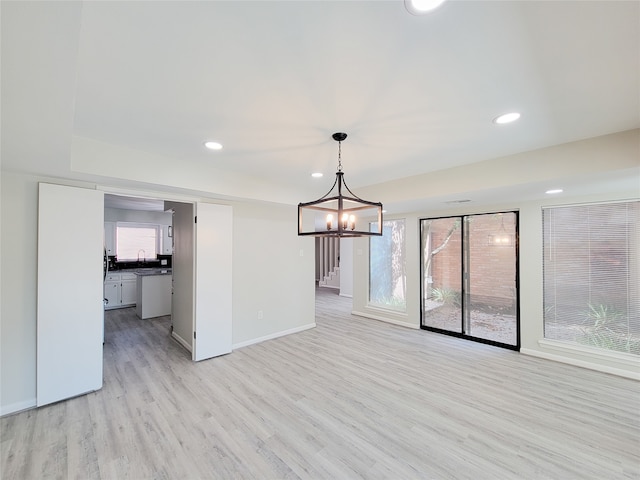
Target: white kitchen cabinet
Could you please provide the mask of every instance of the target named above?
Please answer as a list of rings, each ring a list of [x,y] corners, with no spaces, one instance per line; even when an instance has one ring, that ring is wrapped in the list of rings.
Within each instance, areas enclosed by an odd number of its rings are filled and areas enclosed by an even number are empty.
[[[137,292],[136,275],[132,273],[121,273],[121,307],[136,305],[137,297]]]
[[[116,256],[116,222],[104,222],[104,242],[106,251],[108,256]]]
[[[105,282],[104,287],[104,297],[107,301],[105,305],[105,309],[110,309],[119,308],[121,305],[121,287],[119,279],[118,281],[111,281]]]
[[[128,272],[108,272],[105,278],[104,291],[104,298],[109,300],[104,309],[111,309],[124,307],[135,306],[137,299],[137,293],[136,274]]]
[[[173,238],[169,236],[169,229],[173,227],[162,224],[162,255],[172,255],[173,251]]]

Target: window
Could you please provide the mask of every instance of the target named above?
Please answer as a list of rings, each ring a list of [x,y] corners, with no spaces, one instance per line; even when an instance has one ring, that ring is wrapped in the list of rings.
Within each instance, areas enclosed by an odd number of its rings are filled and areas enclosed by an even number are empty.
[[[159,227],[154,224],[138,224],[117,222],[116,231],[116,249],[118,261],[126,261],[153,260],[157,259],[159,236]]]
[[[544,277],[544,338],[572,342],[598,348],[640,355],[640,265],[639,258],[640,236],[640,201],[570,206],[543,209]]]
[[[369,292],[369,301],[371,305],[406,311],[406,279],[405,256],[405,220],[401,220],[387,220],[383,222],[383,236],[370,238]],[[370,224],[371,231],[377,231],[379,225],[375,222]]]

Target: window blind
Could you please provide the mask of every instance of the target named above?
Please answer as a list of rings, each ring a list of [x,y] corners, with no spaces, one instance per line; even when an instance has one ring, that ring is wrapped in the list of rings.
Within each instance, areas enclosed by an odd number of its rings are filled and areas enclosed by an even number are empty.
[[[116,248],[118,261],[129,261],[154,260],[157,258],[158,236],[158,226],[149,224],[127,224],[118,222],[117,227]]]
[[[616,203],[564,206],[543,209],[543,233],[544,330],[545,338],[573,342],[600,348],[640,355],[640,200]]]

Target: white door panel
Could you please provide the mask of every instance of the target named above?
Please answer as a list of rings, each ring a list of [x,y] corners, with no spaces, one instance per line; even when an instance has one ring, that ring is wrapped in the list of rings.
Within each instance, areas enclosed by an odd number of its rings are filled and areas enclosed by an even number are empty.
[[[194,204],[178,202],[165,202],[165,210],[169,209],[173,211],[172,223],[173,229],[174,250],[172,260],[172,336],[184,347],[193,353],[193,330],[194,326],[195,282],[195,226],[194,219],[195,215]]]
[[[39,187],[37,313],[37,405],[40,406],[100,389],[103,381],[103,323],[104,319],[103,302],[103,235],[104,197],[101,191],[41,183]]]
[[[198,361],[231,352],[232,338],[232,212],[231,206],[197,203],[196,244],[196,301],[194,327],[194,347],[192,351],[193,360]]]

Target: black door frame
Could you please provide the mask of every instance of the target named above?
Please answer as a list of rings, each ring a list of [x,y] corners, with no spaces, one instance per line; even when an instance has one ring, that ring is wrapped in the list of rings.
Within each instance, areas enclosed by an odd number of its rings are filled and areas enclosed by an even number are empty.
[[[511,350],[520,351],[521,345],[520,312],[520,289],[519,260],[519,211],[509,211],[491,212],[461,215],[455,215],[439,217],[428,217],[419,219],[419,226],[418,230],[420,251],[420,328],[425,330],[465,339]],[[464,245],[466,230],[465,218],[481,215],[485,215],[504,214],[505,213],[511,213],[515,214],[515,257],[516,315],[516,345],[507,344],[493,340],[473,336],[465,333],[465,320],[467,283],[464,278],[465,274],[465,250]],[[426,220],[438,220],[448,218],[455,218],[460,219],[461,237],[464,246],[460,250],[461,276],[461,317],[460,319],[462,332],[456,332],[435,327],[428,326],[424,324],[424,287],[425,272],[423,271],[424,265],[424,253],[422,233],[422,222]]]

